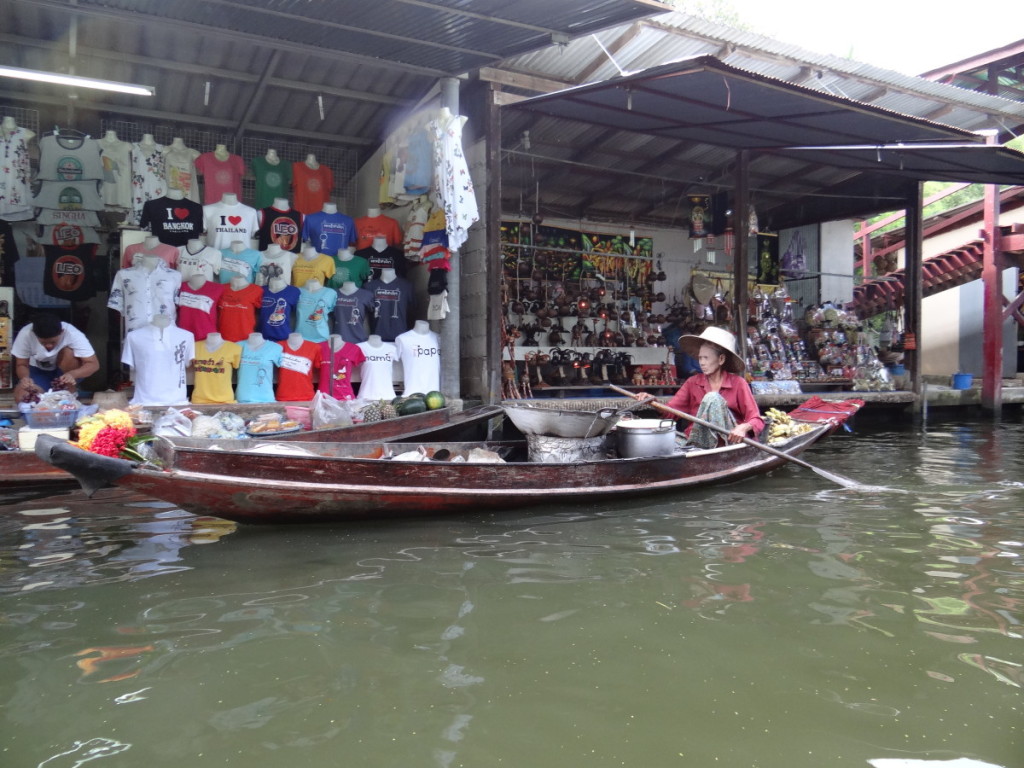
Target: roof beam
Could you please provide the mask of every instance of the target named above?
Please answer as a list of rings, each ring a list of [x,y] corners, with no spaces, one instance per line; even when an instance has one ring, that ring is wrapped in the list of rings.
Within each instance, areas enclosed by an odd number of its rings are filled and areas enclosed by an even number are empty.
[[[586,83],[605,62],[606,58],[611,59],[617,70],[620,65],[611,57],[620,51],[630,42],[640,35],[642,28],[641,23],[635,22],[613,41],[604,47],[607,51],[601,51],[602,55],[596,55],[591,61],[579,74],[576,79],[576,83]]]
[[[282,55],[280,49],[275,49],[271,53],[244,113],[237,123],[234,139],[236,143],[240,140],[246,129],[247,124],[262,103],[262,99],[269,79],[276,69]]]
[[[563,81],[489,67],[481,67],[478,72],[478,76],[481,81],[493,83],[506,87],[513,87],[540,93],[551,93],[573,87],[575,83],[567,81]]]

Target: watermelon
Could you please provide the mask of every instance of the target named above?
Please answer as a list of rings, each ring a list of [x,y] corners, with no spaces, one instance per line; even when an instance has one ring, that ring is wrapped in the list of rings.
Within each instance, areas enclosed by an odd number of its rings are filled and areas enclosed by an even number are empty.
[[[431,391],[425,396],[425,400],[428,410],[436,410],[446,407],[446,398],[440,391]]]
[[[424,412],[428,409],[424,400],[416,397],[408,397],[395,408],[400,416],[405,416]]]

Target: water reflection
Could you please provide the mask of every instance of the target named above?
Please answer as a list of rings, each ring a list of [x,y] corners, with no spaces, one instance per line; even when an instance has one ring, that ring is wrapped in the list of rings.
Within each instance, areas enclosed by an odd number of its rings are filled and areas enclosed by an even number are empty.
[[[248,766],[336,765],[340,753],[352,765],[723,765],[789,768],[864,764],[880,758],[977,759],[1010,768],[1024,751],[1020,712],[1024,535],[1020,483],[1024,438],[1020,425],[957,424],[860,436],[824,446],[814,463],[869,482],[892,485],[911,493],[851,494],[792,466],[759,481],[686,496],[581,509],[304,529],[240,529],[118,492],[10,500],[0,520],[0,676],[6,682],[1,732],[12,737],[3,764],[53,766],[104,758],[109,766],[232,764],[242,753]]]

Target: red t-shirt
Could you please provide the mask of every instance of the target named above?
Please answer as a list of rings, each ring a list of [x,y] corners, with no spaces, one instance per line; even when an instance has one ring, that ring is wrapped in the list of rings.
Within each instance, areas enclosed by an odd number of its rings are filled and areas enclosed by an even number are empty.
[[[721,386],[719,391],[736,420],[737,424],[748,423],[754,428],[750,436],[755,440],[764,428],[764,422],[760,414],[758,406],[749,386],[744,378],[735,374],[724,372]],[[674,396],[667,402],[667,406],[695,416],[702,399],[711,390],[706,375],[701,372],[688,378]],[[693,426],[691,422],[685,431],[687,435]]]
[[[322,163],[317,169],[313,170],[304,162],[294,162],[293,170],[294,208],[306,215],[319,211],[323,208],[323,204],[330,201],[334,183],[332,170]]]
[[[355,220],[357,236],[356,251],[368,248],[372,245],[375,238],[384,237],[389,245],[399,247],[402,243],[403,235],[399,223],[393,218],[383,215],[379,215],[375,217],[361,217]]]
[[[226,192],[236,194],[241,200],[242,194],[242,181],[245,171],[244,161],[240,156],[230,153],[226,161],[219,160],[214,152],[207,152],[200,155],[195,161],[195,166],[199,174],[203,175],[204,193],[204,204],[219,203]]]
[[[286,340],[278,342],[283,350],[282,360],[279,367],[278,380],[275,396],[278,401],[309,401],[314,397],[313,378],[314,373],[320,366],[321,345],[305,339],[297,350],[291,348]]]
[[[238,342],[246,338],[255,331],[258,314],[262,303],[263,289],[251,283],[239,291],[232,290],[229,284],[225,284],[225,289],[218,301],[218,329],[226,340]]]
[[[205,340],[209,333],[218,331],[218,303],[227,286],[207,279],[198,290],[192,289],[187,281],[183,283],[177,300],[178,308],[178,326],[193,333],[196,341]]]
[[[320,344],[320,373],[318,389],[339,400],[353,400],[355,396],[352,384],[352,374],[365,360],[365,356],[362,350],[355,344],[346,342],[336,351],[332,351],[329,342],[325,341]]]

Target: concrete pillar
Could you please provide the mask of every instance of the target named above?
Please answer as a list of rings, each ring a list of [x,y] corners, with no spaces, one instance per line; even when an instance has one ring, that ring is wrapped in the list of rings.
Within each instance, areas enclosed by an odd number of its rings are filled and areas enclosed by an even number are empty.
[[[457,252],[453,251],[450,258],[451,270],[447,276],[449,315],[440,323],[439,338],[441,349],[441,391],[448,399],[461,397],[460,339],[461,335],[460,310],[460,282],[461,260]],[[454,115],[460,115],[459,94],[459,81],[455,78],[445,78],[440,81],[440,102],[442,108],[447,108]]]

